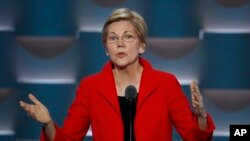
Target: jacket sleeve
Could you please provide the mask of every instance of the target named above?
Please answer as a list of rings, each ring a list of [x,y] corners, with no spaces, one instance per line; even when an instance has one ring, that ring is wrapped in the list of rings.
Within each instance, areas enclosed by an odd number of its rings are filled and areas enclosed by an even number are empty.
[[[206,130],[201,130],[198,125],[198,119],[196,115],[192,111],[189,105],[190,105],[187,98],[186,97],[183,93],[180,85],[176,78],[173,75],[173,79],[171,79],[170,90],[171,90],[169,98],[169,104],[170,104],[169,108],[170,114],[170,118],[175,127],[177,132],[180,134],[184,141],[211,141],[212,139],[213,132],[215,128],[214,124],[210,115],[208,113],[207,120],[208,126]]]
[[[193,115],[193,122],[194,126],[193,124],[194,131],[193,133],[196,139],[196,140],[201,141],[212,141],[212,137],[214,129],[215,129],[215,125],[214,124],[211,116],[207,113],[207,122],[208,126],[206,130],[202,131],[202,129],[201,131],[198,125],[198,118],[196,114],[194,112]]]
[[[68,141],[83,140],[87,132],[90,125],[90,104],[91,100],[89,87],[87,82],[83,80],[80,84],[77,90],[76,98],[70,107],[68,111],[67,117],[65,119],[62,128],[58,127],[55,123],[56,132],[55,136],[54,141]],[[42,141],[47,141],[47,137],[44,128],[43,128],[40,139]]]

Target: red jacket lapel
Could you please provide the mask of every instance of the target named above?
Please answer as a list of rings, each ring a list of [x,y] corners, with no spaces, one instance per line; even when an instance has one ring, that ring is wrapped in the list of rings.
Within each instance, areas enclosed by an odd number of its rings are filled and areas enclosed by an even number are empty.
[[[110,61],[107,63],[106,63],[103,69],[100,74],[100,78],[97,84],[97,90],[98,90],[100,95],[104,97],[107,101],[114,109],[119,116],[121,117],[120,108],[117,95],[115,84],[114,77],[112,71],[112,62]]]
[[[100,74],[100,78],[97,84],[97,88],[99,92],[108,102],[114,109],[119,116],[121,117],[120,109],[116,91],[115,83],[114,78],[112,71],[112,62],[110,61],[107,63],[106,63],[103,69]],[[154,74],[156,73],[155,71],[149,63],[149,62],[142,58],[140,58],[140,63],[141,63],[143,67],[143,71],[140,85],[138,97],[137,102],[137,112],[139,112],[140,108],[148,97],[152,94],[153,91],[157,88],[159,84],[157,76]]]
[[[142,58],[140,58],[140,63],[141,63],[143,67],[143,71],[141,79],[139,91],[137,103],[137,111],[138,113],[140,109],[143,104],[146,100],[153,92],[158,86],[159,84],[158,80],[157,75],[155,75],[156,72],[152,67],[148,61]]]

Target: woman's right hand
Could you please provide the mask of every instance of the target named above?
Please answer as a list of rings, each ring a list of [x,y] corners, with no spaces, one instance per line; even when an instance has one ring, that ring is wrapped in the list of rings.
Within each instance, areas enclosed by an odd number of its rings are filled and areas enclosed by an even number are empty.
[[[52,121],[52,120],[48,110],[34,95],[30,94],[28,95],[29,99],[34,103],[32,104],[31,104],[21,101],[19,102],[21,107],[27,112],[27,114],[37,121],[45,125],[47,125],[53,122]]]

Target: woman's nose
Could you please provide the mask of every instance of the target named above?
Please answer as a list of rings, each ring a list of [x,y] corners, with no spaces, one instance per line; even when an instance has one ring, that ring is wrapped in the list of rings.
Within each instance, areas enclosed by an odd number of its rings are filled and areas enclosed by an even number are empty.
[[[123,47],[124,45],[124,41],[122,37],[118,39],[117,44],[118,47]]]

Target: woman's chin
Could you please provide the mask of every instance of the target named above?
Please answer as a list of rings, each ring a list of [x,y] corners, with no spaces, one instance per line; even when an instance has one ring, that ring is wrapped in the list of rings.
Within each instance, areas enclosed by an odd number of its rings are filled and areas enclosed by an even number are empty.
[[[122,69],[126,68],[128,65],[124,63],[125,64],[119,63],[121,64],[116,64],[117,68]]]
[[[125,68],[130,65],[134,64],[136,61],[136,59],[132,61],[133,60],[129,60],[124,58],[122,59],[117,59],[112,62],[116,65],[115,66],[121,69]]]
[[[118,61],[114,62],[115,66],[118,68],[122,69],[127,67],[129,63],[127,61],[123,60],[116,60]]]

